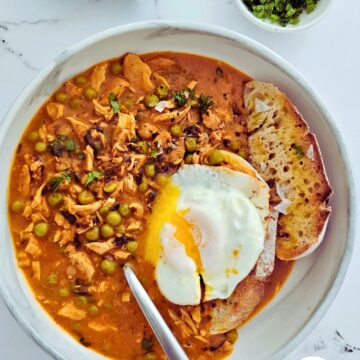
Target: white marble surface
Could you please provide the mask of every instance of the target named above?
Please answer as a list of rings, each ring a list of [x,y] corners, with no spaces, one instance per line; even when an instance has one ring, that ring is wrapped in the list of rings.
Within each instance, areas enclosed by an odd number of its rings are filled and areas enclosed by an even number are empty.
[[[154,19],[171,19],[204,22],[224,26],[254,38],[277,52],[288,60],[308,78],[334,114],[348,149],[359,194],[360,170],[360,123],[357,106],[360,101],[358,88],[360,81],[360,49],[359,45],[360,23],[359,19],[360,7],[359,0],[336,0],[330,14],[318,25],[302,32],[286,35],[273,34],[257,28],[246,20],[229,0],[74,0],[70,1],[50,0],[0,0],[0,119],[4,116],[8,108],[21,90],[41,68],[64,49],[82,39],[107,28],[131,22]],[[360,244],[357,243],[355,249],[348,273],[340,292],[326,315],[306,341],[291,353],[287,360],[301,359],[306,356],[320,356],[327,360],[345,360],[360,359],[360,260]],[[35,359],[40,360],[51,359],[20,328],[10,315],[0,299],[0,359],[9,360]]]

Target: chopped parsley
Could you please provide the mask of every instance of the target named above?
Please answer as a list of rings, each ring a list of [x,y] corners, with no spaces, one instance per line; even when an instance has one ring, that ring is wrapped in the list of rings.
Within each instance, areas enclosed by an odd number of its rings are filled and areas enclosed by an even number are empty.
[[[63,173],[59,175],[52,178],[49,182],[50,185],[52,190],[57,190],[61,183],[65,181],[70,182],[71,182],[71,176],[70,172],[63,172]]]
[[[175,93],[173,99],[177,107],[181,107],[185,105],[187,103],[187,99],[185,93],[180,91]]]
[[[158,149],[151,149],[150,154],[150,155],[152,158],[156,158],[159,154]]]
[[[304,148],[303,150],[302,146],[295,144],[293,146],[295,152],[298,157],[302,157],[305,155]]]
[[[205,114],[207,113],[209,108],[213,105],[214,105],[214,103],[211,96],[200,95],[199,100],[198,98],[199,104],[199,109],[200,115]]]
[[[85,186],[87,186],[97,179],[103,177],[103,173],[102,172],[90,171],[87,176],[85,184]]]
[[[288,24],[294,25],[300,23],[300,16],[305,10],[308,14],[315,10],[319,0],[243,0],[245,4],[248,8],[257,18],[264,19],[269,19],[273,23],[278,23],[282,26],[286,26]]]
[[[109,101],[114,112],[115,113],[119,113],[120,111],[120,105],[116,98],[116,97],[114,93],[110,93],[108,97]]]

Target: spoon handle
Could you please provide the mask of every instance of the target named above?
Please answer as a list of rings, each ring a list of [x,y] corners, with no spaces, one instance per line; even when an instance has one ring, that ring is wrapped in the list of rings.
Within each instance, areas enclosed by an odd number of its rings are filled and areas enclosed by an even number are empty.
[[[125,264],[124,269],[125,277],[133,294],[157,338],[167,356],[171,360],[188,360],[187,356],[168,326],[140,282],[129,264]]]

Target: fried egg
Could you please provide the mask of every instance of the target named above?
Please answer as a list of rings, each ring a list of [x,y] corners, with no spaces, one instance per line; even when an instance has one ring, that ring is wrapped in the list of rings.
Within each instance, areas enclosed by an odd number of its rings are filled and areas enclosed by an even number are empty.
[[[175,174],[161,191],[154,205],[145,236],[145,259],[154,265],[157,284],[163,296],[173,303],[180,305],[195,305],[203,301],[228,298],[238,284],[250,273],[263,249],[269,209],[269,189],[247,162],[243,168],[247,173],[230,169],[226,167],[211,167],[204,165],[186,165]]]

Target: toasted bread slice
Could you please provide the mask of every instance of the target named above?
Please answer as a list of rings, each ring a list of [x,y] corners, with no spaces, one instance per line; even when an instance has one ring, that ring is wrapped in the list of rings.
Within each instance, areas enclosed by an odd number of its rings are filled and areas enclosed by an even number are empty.
[[[268,83],[253,81],[245,85],[244,102],[247,113],[247,121],[249,148],[251,159],[251,163],[273,190],[272,202],[281,202],[274,208],[280,210],[276,247],[276,254],[278,258],[285,260],[297,259],[310,253],[319,245],[322,240],[331,209],[326,205],[332,191],[324,167],[321,155],[316,138],[309,130],[308,125],[288,98],[273,85]]]
[[[238,285],[231,296],[225,300],[216,300],[204,304],[204,310],[206,315],[209,315],[210,319],[208,332],[213,335],[227,332],[240,326],[252,313],[256,307],[262,300],[264,293],[264,282],[256,279],[253,275],[249,275]]]

